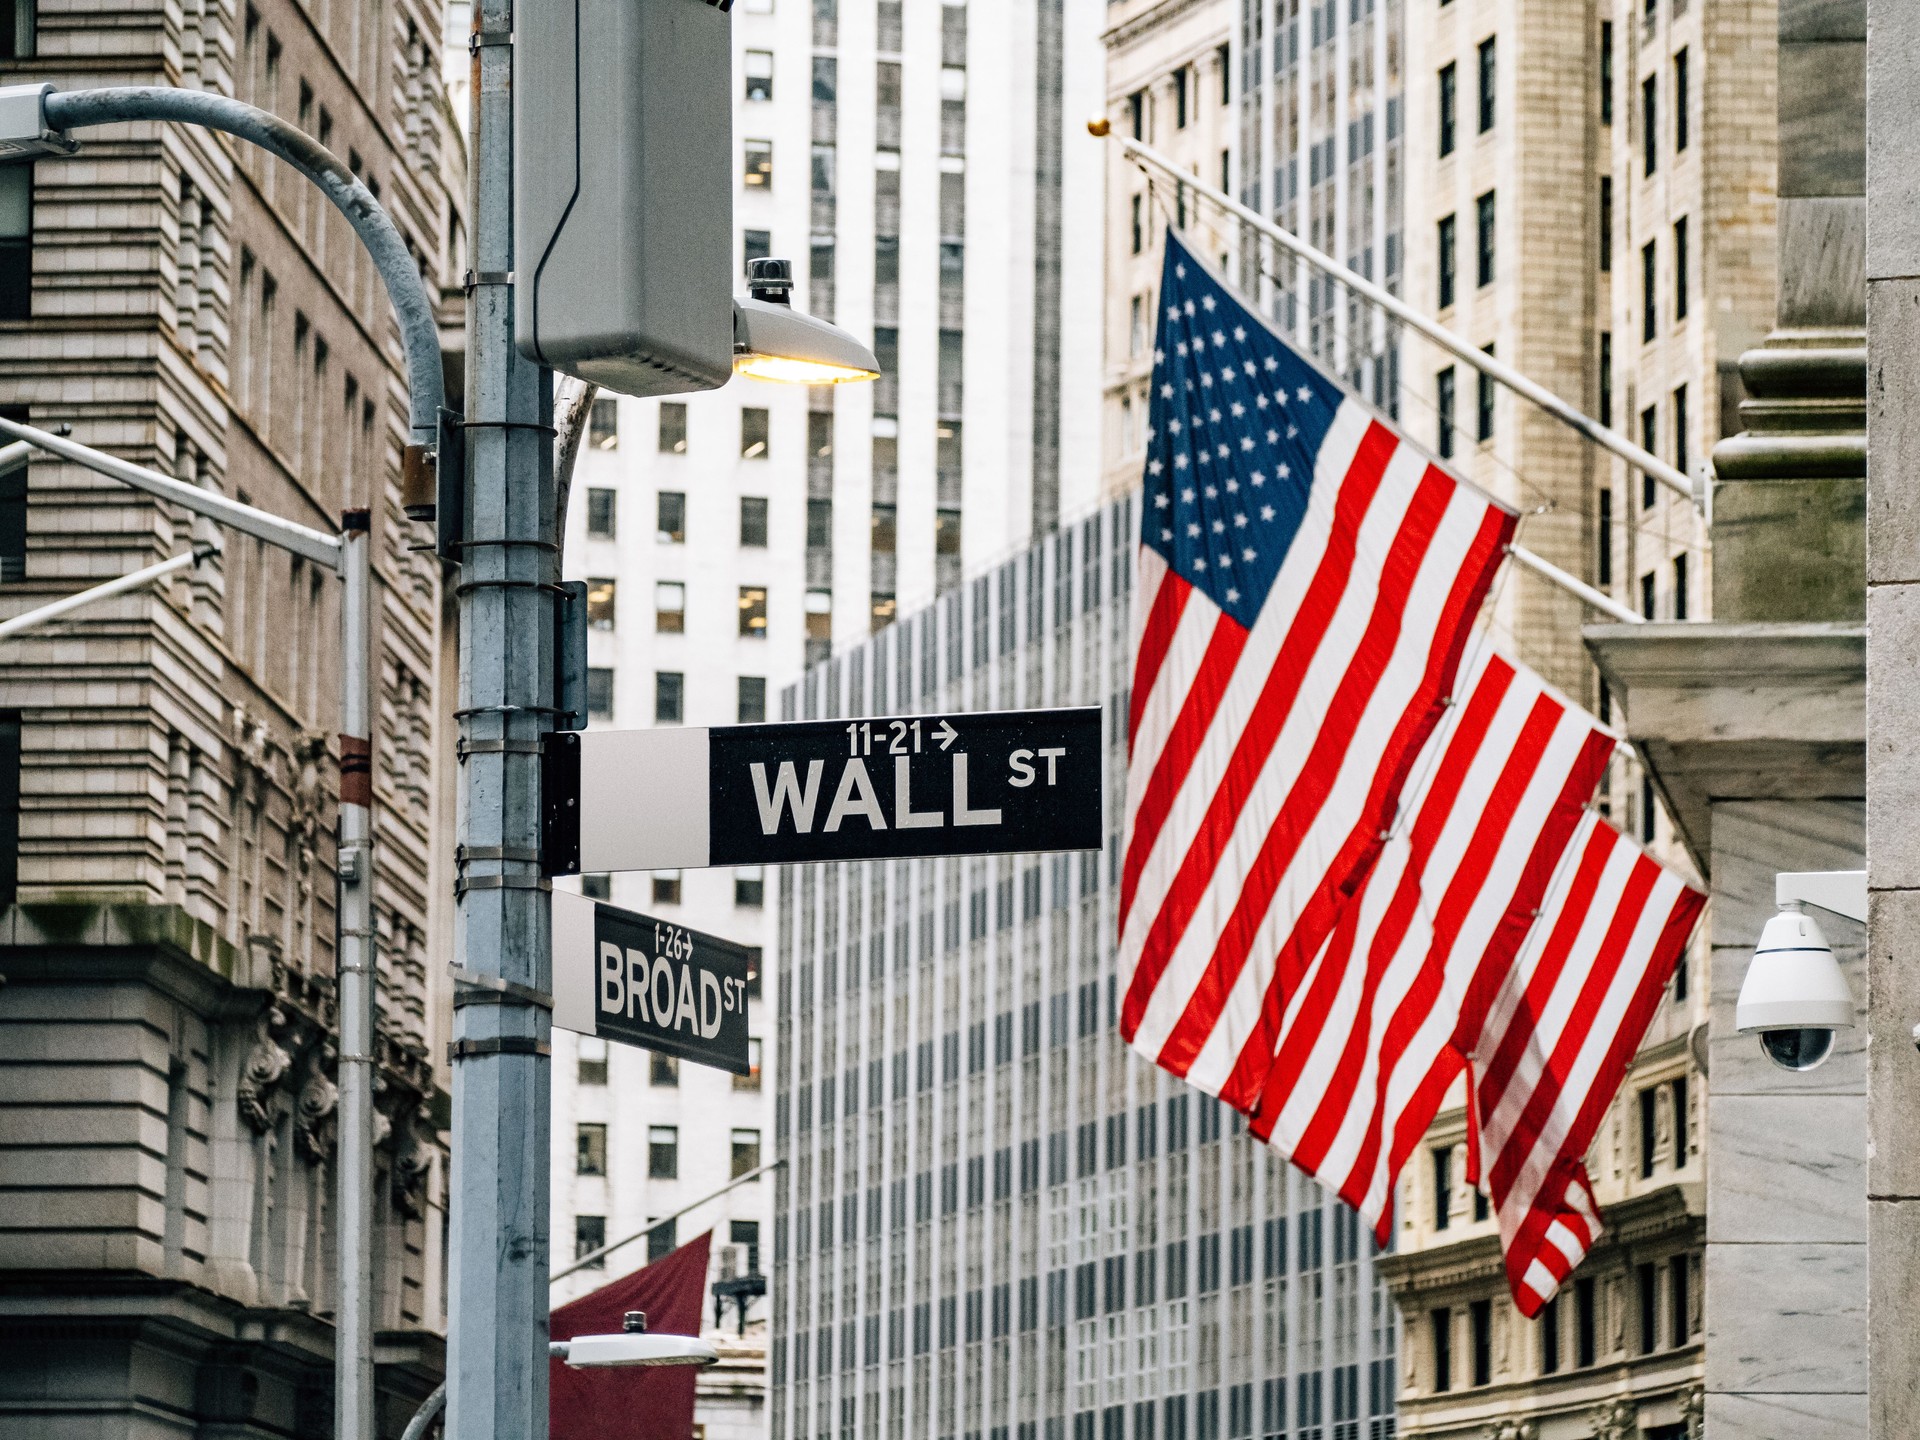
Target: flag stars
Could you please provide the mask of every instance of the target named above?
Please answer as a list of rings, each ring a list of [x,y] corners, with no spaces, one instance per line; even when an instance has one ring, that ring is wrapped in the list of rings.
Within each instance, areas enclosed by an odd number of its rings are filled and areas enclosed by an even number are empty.
[[[1235,603],[1240,599],[1240,594],[1236,588],[1229,587],[1225,593],[1228,603]]]
[[[1212,531],[1216,534],[1223,533],[1226,527],[1223,521],[1215,520],[1212,524]]]
[[[1219,493],[1217,487],[1211,485],[1206,486],[1204,492],[1207,499],[1212,500],[1217,498]]]
[[[1181,502],[1190,504],[1194,502],[1196,498],[1196,491],[1190,486],[1182,491],[1180,496]]]
[[[1263,410],[1268,409],[1269,401],[1265,395],[1257,395],[1255,398],[1255,404],[1258,409]],[[1169,391],[1171,387],[1167,387]]]
[[[1198,538],[1202,533],[1201,526],[1197,523],[1189,523],[1186,528],[1188,536],[1192,538]]]
[[[1256,488],[1264,486],[1266,478],[1263,472],[1256,470],[1250,474],[1250,481]]]
[[[1270,506],[1262,506],[1260,510],[1260,517],[1263,521],[1270,522],[1274,520],[1276,516],[1276,511],[1274,507]]]
[[[1163,383],[1160,387],[1160,394],[1163,399],[1171,400],[1175,394],[1174,387],[1169,383]],[[1262,399],[1262,403],[1264,406],[1264,399]]]
[[[1158,477],[1163,471],[1164,467],[1162,461],[1157,458],[1149,459],[1147,467],[1149,475]],[[1155,498],[1159,504],[1164,505],[1166,501],[1164,495]]]
[[[1257,552],[1249,547],[1242,550],[1242,557],[1245,562],[1252,563],[1257,559]]]
[[[1233,336],[1236,342],[1244,343],[1247,337],[1247,332],[1243,326],[1236,326],[1233,331]]]
[[[1255,447],[1255,441],[1250,437],[1242,437],[1241,442],[1241,449],[1245,452],[1251,452]]]
[[[1302,384],[1296,391],[1297,398],[1304,403],[1310,402],[1313,399],[1311,390]]]
[[[1156,508],[1165,509],[1171,504],[1169,497],[1163,493],[1156,493],[1154,497],[1154,503]],[[1157,466],[1159,462],[1155,461],[1153,465]],[[1153,473],[1158,473],[1156,468]]]
[[[1212,331],[1212,339],[1213,343],[1217,348],[1226,345],[1226,336],[1224,332],[1219,330]]]
[[[1274,356],[1268,355],[1264,361],[1264,368],[1266,372],[1271,373],[1275,371],[1279,368],[1279,362]]]
[[[1236,418],[1240,418],[1244,416],[1245,412],[1245,406],[1238,401],[1231,403],[1230,410],[1231,415]]]
[[[1244,513],[1236,513],[1234,517],[1234,523],[1237,528],[1244,528],[1248,525],[1249,521]]]
[[[1223,417],[1221,411],[1217,407],[1209,410],[1208,415],[1209,420],[1214,423],[1219,423]]]
[[[1237,494],[1240,488],[1237,480],[1231,478],[1226,481],[1225,488],[1228,494]]]
[[[1205,310],[1209,312],[1213,311],[1216,307],[1216,303],[1212,295],[1202,295],[1201,303]]]
[[[1279,433],[1275,430],[1270,428],[1266,432],[1266,440],[1269,445],[1277,443],[1279,438]]]
[[[1187,468],[1189,464],[1188,456],[1184,453],[1174,456],[1174,465],[1177,470],[1183,470]]]

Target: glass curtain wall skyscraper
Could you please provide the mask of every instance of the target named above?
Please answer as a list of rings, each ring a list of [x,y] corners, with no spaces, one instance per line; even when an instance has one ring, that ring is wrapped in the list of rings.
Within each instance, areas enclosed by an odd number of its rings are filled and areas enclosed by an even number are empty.
[[[965,584],[783,691],[779,713],[789,719],[1087,704],[1102,707],[1109,838],[1101,853],[792,866],[777,877],[775,1152],[787,1161],[775,1182],[772,1272],[772,1439],[1137,1440],[1386,1440],[1393,1435],[1395,1315],[1356,1217],[1249,1137],[1232,1113],[1130,1054],[1116,1034],[1115,912],[1130,665],[1129,605],[1138,497],[1125,497]]]

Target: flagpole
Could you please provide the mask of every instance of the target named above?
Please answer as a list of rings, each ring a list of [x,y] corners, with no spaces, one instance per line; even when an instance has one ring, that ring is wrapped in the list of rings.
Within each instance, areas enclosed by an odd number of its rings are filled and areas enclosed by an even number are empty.
[[[1285,249],[1389,313],[1459,359],[1538,406],[1579,433],[1705,509],[1705,483],[1699,488],[1682,472],[1609,427],[1600,423],[1515,369],[1465,341],[1381,287],[1231,197],[1180,168],[1166,156],[1139,141],[1114,133],[1105,117],[1097,117],[1087,124],[1093,136],[1116,138],[1123,152],[1203,196]]]

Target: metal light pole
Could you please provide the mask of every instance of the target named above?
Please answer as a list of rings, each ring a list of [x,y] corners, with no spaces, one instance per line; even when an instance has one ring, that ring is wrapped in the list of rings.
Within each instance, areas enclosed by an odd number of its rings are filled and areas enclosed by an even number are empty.
[[[539,1440],[547,1434],[550,904],[539,862],[539,749],[551,721],[558,536],[554,501],[552,375],[519,355],[514,336],[512,5],[509,0],[476,0],[472,23],[471,240],[467,385],[469,470],[459,587],[460,794],[456,892],[456,961],[501,987],[463,987],[454,1016],[447,1433],[463,1440]]]

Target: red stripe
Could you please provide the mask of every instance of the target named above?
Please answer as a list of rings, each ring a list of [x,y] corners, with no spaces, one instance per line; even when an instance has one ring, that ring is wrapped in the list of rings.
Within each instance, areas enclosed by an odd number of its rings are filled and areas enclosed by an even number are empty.
[[[1130,750],[1139,727],[1140,720],[1175,634],[1193,587],[1168,569],[1155,593],[1141,636],[1133,674],[1128,733]]]
[[[1131,1039],[1191,912],[1191,897],[1170,923],[1169,902],[1177,903],[1174,891],[1193,870],[1211,872],[1251,786],[1244,770],[1256,775],[1291,708],[1301,680],[1347,586],[1359,530],[1397,442],[1377,421],[1364,434],[1335,501],[1335,514],[1325,550],[1226,771],[1139,958],[1121,1017],[1122,1036]],[[1123,875],[1119,925],[1124,932],[1139,874],[1178,787],[1169,787],[1163,799],[1143,796]],[[1184,779],[1201,737],[1180,737],[1187,748],[1176,751],[1172,735],[1156,767],[1154,780],[1170,762]],[[1217,707],[1230,675],[1217,683],[1211,702]],[[1155,798],[1158,814],[1148,815],[1148,798]],[[1232,813],[1224,822],[1220,812],[1229,805]],[[1198,677],[1192,692],[1202,689]]]
[[[1309,897],[1277,957],[1258,1020],[1236,1059],[1235,1070],[1223,1092],[1250,1096],[1259,1087],[1275,1048],[1285,1002],[1349,894],[1371,870],[1408,770],[1445,710],[1439,693],[1443,683],[1458,674],[1461,651],[1511,532],[1512,516],[1489,508],[1467,553],[1436,628],[1437,649],[1430,653],[1428,668],[1383,755],[1369,803],[1315,892]]]
[[[1320,724],[1294,786],[1281,805],[1243,879],[1234,907],[1217,937],[1207,965],[1160,1052],[1159,1063],[1182,1076],[1213,1029],[1273,895],[1331,791],[1363,713],[1391,659],[1412,584],[1457,485],[1431,470],[1417,487],[1381,573],[1375,605]],[[1217,859],[1231,841],[1245,799],[1257,785],[1278,733],[1278,723],[1261,723],[1283,706],[1268,707],[1263,696],[1206,817],[1156,920],[1148,941],[1174,948],[1215,875]],[[1288,711],[1312,658],[1307,654],[1275,668],[1268,689],[1282,688]],[[1296,925],[1291,941],[1310,959],[1327,931],[1304,936]],[[1377,832],[1386,819],[1378,809],[1363,811],[1363,827]]]

